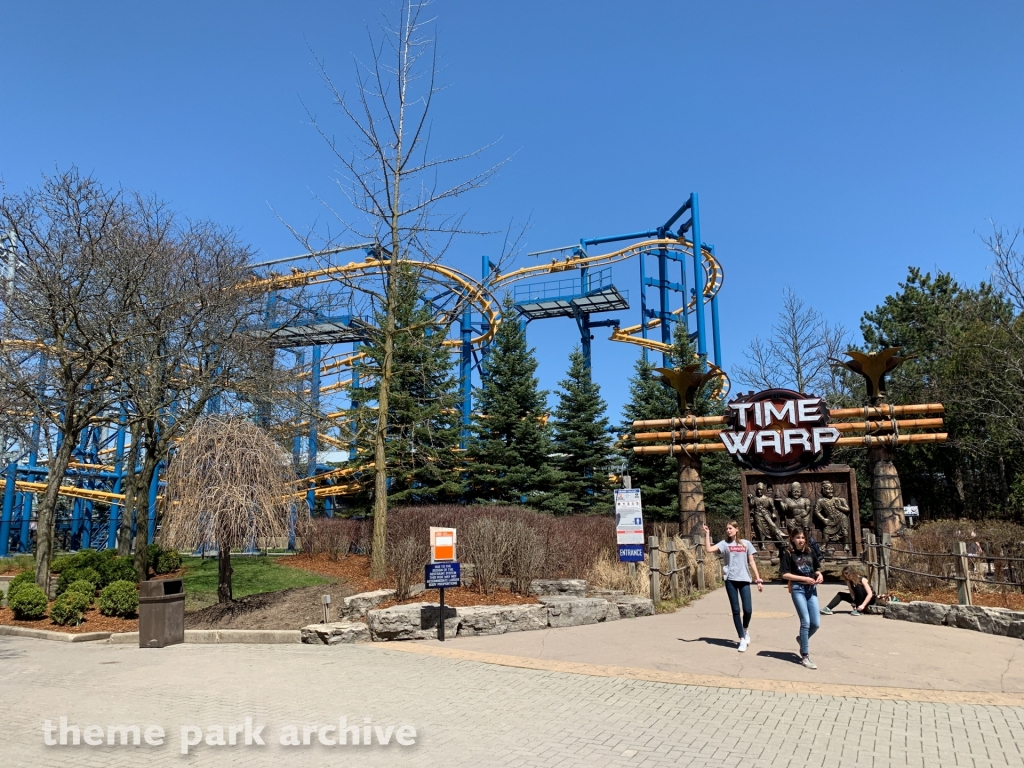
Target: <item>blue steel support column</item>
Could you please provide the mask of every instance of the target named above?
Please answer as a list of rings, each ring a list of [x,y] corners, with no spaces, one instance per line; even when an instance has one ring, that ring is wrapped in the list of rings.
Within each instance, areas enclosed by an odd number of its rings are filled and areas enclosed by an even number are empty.
[[[7,466],[5,482],[6,482],[2,508],[0,512],[0,558],[8,555],[11,522],[13,514],[16,491],[17,462],[12,460]]]
[[[719,316],[718,303],[718,296],[717,293],[711,300],[712,333],[714,361],[715,365],[721,367],[721,346]],[[714,256],[714,246],[709,246],[710,251]]]
[[[697,349],[697,354],[706,360],[707,354],[707,345],[704,303],[705,279],[701,246],[701,239],[697,193],[690,193],[692,223],[691,232],[693,243],[693,261],[695,274]]]
[[[311,364],[310,423],[307,447],[308,453],[308,466],[307,473],[310,478],[315,477],[317,470],[318,440],[318,418],[320,403],[320,381],[321,355],[322,351],[320,345],[315,345],[312,349]],[[307,503],[310,515],[314,514],[315,506],[315,489],[311,486],[307,494]]]
[[[154,470],[153,476],[149,490],[148,499],[147,538],[146,545],[153,544],[156,532],[157,512],[157,499],[159,484],[159,477],[163,462],[159,462]]]
[[[641,319],[641,335],[643,339],[648,339],[648,329],[647,324],[648,320],[647,311],[646,280],[645,257],[643,253],[638,256],[640,272]],[[648,351],[646,347],[642,347],[643,358],[645,363],[648,361]]]
[[[577,317],[581,338],[581,348],[585,361],[585,366],[589,376],[592,366],[592,353],[590,319],[589,313],[583,312]],[[585,296],[589,293],[589,269],[585,266],[580,268],[580,282],[581,294]],[[587,257],[586,242],[581,240],[580,249],[582,257]]]
[[[666,249],[658,249],[659,300],[660,302],[659,313],[662,343],[672,344],[672,330],[670,326],[670,306],[668,292],[668,261]],[[671,367],[670,357],[668,353],[663,353],[663,367]]]
[[[467,446],[472,412],[472,308],[467,294],[466,299],[467,303],[461,317],[460,380],[462,397],[461,411],[460,448],[464,450]]]
[[[112,489],[113,493],[120,493],[123,481],[123,466],[126,437],[126,412],[122,405],[118,426],[116,442],[114,472],[117,476]],[[117,548],[117,536],[120,519],[123,514],[123,504],[110,504],[110,517],[108,523],[108,531],[107,548]]]

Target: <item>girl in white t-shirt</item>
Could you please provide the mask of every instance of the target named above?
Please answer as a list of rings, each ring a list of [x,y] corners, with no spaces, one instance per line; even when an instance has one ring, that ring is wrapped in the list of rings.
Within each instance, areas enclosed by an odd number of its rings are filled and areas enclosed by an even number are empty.
[[[763,583],[758,571],[754,556],[756,551],[751,542],[739,537],[740,528],[736,521],[729,521],[726,526],[726,538],[712,546],[709,527],[704,525],[706,552],[722,555],[725,584],[730,602],[735,626],[739,636],[738,652],[745,652],[751,640],[748,629],[752,614],[751,593],[751,572],[759,592],[763,591]],[[742,620],[740,609],[742,601]]]

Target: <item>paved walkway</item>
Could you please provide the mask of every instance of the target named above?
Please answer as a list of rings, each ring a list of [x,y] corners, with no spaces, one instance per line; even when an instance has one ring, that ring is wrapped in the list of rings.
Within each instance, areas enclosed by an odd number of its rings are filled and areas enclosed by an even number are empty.
[[[643,678],[713,672],[726,681],[730,665],[777,664],[795,681],[804,672],[781,657],[739,656],[733,649],[693,639],[730,636],[715,629],[725,595],[715,594],[676,615],[589,627],[433,643],[358,646],[269,646],[183,645],[155,651],[107,644],[68,644],[0,637],[0,765],[23,766],[263,766],[688,766],[894,768],[936,766],[1024,766],[1024,755],[1017,742],[1024,727],[1024,707],[939,701],[903,701],[814,693],[689,685]],[[63,716],[76,725],[161,725],[168,736],[163,746],[43,746],[42,722]],[[342,715],[348,724],[416,727],[416,745],[322,746],[312,730],[309,747],[278,744],[284,726],[322,726],[335,724]],[[644,661],[636,646],[621,643],[625,627],[657,648],[675,633],[674,663],[688,672],[663,672],[637,665],[634,676],[607,676],[608,666],[550,658],[557,649],[616,661]],[[897,623],[829,616],[816,651],[824,676],[862,664],[857,655],[833,658],[834,648],[860,643],[862,635]],[[186,757],[180,754],[180,728],[191,725],[204,729],[243,723],[246,715],[262,726],[266,746],[195,746]],[[937,663],[929,638],[943,648],[996,639],[944,628],[917,628],[926,630],[914,654],[908,648],[900,664]],[[516,637],[519,651],[541,641],[546,658],[515,657],[521,665],[492,664],[457,657]],[[766,649],[775,621],[791,635],[794,618],[761,618],[754,648]],[[576,663],[581,675],[543,666]],[[974,696],[954,687],[936,696]],[[612,637],[599,652],[593,638]],[[762,598],[757,607],[768,608],[780,607]]]

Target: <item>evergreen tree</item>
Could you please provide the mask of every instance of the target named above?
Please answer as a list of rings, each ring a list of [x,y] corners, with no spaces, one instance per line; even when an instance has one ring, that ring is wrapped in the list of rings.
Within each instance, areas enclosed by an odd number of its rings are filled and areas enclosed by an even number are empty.
[[[649,518],[678,519],[677,479],[676,461],[668,456],[640,455],[633,453],[633,446],[639,444],[631,438],[627,438],[622,444],[621,453],[630,474],[633,488],[640,488],[644,512]],[[630,398],[623,408],[624,432],[632,435],[632,422],[640,420],[667,419],[678,414],[675,391],[662,384],[654,370],[656,366],[642,354],[636,362],[633,375],[630,379]]]
[[[600,386],[592,381],[584,355],[577,347],[570,355],[570,365],[566,379],[560,382],[559,402],[555,412],[554,441],[558,469],[564,474],[559,488],[566,494],[570,511],[574,513],[607,512],[611,510],[611,494],[608,471],[611,460],[611,439],[608,431],[609,423],[605,414],[607,407],[600,393]]]
[[[452,503],[459,499],[464,490],[460,476],[463,469],[461,456],[456,450],[459,444],[461,396],[450,353],[444,345],[446,328],[436,323],[431,306],[426,301],[417,270],[403,264],[394,276],[396,334],[392,362],[392,385],[389,403],[386,451],[389,481],[388,498],[395,503]],[[372,462],[373,451],[372,429],[376,422],[376,387],[354,389],[357,460],[361,463]],[[382,368],[383,348],[371,342],[362,348],[368,355],[360,371],[364,375],[374,376]],[[361,500],[368,506],[368,495]]]
[[[514,303],[507,296],[502,306],[504,321],[499,328],[483,365],[483,385],[476,393],[477,410],[472,425],[473,436],[468,449],[470,485],[474,496],[484,502],[524,503],[541,510],[562,513],[568,510],[566,495],[557,490],[561,474],[551,463],[552,445],[546,410],[546,392],[539,390],[536,375],[537,363],[532,350],[528,348],[525,331],[517,321]]]

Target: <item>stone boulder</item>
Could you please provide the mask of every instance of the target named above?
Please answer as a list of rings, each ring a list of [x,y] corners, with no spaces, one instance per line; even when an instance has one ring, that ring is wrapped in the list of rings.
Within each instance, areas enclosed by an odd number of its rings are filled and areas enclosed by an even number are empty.
[[[509,632],[525,631],[545,629],[548,625],[548,610],[546,605],[524,605],[494,606],[481,606],[461,607],[457,609],[458,621],[458,636],[489,635],[503,634]]]
[[[589,598],[550,596],[540,598],[541,603],[547,607],[548,617],[548,626],[554,628],[585,625],[620,619],[620,611],[616,605],[601,598]]]
[[[619,617],[624,619],[655,615],[655,610],[654,605],[651,599],[635,595],[617,595],[609,598],[609,602],[613,603],[617,608],[619,613]]]
[[[921,601],[913,601],[909,603],[901,603],[897,602],[891,603],[886,607],[885,614],[886,618],[935,625],[942,625],[946,623],[946,617],[951,606],[943,604]]]
[[[368,611],[375,608],[381,603],[393,598],[396,593],[394,589],[382,589],[363,593],[359,593],[345,598],[338,609],[339,619],[351,619],[364,617]]]
[[[440,616],[439,605],[428,603],[413,603],[382,609],[371,610],[366,614],[371,638],[373,641],[436,639]],[[459,620],[455,607],[445,606],[445,626],[446,636],[455,637],[459,626]]]
[[[606,599],[610,599],[615,597],[622,596],[626,594],[624,590],[604,589],[598,588],[589,590],[588,596],[593,597],[598,597]]]
[[[1024,612],[1013,611],[1006,609],[976,606],[951,605],[946,617],[946,624],[950,626],[1003,636],[1024,639]]]
[[[586,594],[586,581],[579,579],[560,579],[556,580],[542,579],[534,579],[530,585],[531,593],[538,596],[567,596],[584,598]]]
[[[334,623],[309,625],[301,629],[301,642],[307,644],[319,644],[332,645],[346,643],[367,642],[371,640],[369,628],[365,622],[339,621]]]

